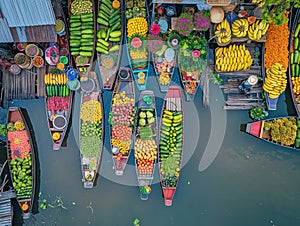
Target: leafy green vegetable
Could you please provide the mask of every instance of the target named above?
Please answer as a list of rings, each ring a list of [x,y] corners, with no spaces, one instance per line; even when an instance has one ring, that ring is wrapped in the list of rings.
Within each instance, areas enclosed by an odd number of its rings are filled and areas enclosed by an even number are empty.
[[[148,111],[146,112],[147,116],[148,119],[153,117],[153,113]]]
[[[146,120],[144,119],[140,119],[139,122],[140,127],[141,126],[145,126],[146,124]]]
[[[146,118],[146,113],[144,112],[140,112],[139,117],[143,119]]]

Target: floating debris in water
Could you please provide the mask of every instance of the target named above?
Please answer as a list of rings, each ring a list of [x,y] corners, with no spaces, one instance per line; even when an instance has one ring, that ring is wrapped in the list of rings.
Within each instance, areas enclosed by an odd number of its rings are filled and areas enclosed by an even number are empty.
[[[72,202],[72,205],[76,205],[76,203],[74,202]]]
[[[188,181],[187,184],[190,185],[190,181]]]
[[[136,218],[133,223],[134,226],[140,226],[140,223],[139,225],[140,221],[138,218]]]

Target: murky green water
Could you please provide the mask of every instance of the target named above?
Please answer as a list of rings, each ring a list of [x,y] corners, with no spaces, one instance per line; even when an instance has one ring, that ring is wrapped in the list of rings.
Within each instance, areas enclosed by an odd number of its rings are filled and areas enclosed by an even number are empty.
[[[232,111],[226,112],[221,109],[224,103],[222,94],[216,86],[211,85],[210,96],[210,109],[203,109],[202,104],[202,98],[200,89],[194,103],[184,103],[185,113],[185,129],[184,166],[181,172],[178,188],[174,198],[172,207],[165,207],[158,178],[158,173],[156,168],[155,183],[148,201],[141,201],[136,183],[136,177],[133,165],[132,155],[123,177],[114,176],[113,166],[109,150],[109,131],[106,125],[105,148],[100,173],[96,187],[90,190],[84,189],[81,178],[79,151],[77,143],[79,114],[79,94],[75,95],[73,122],[67,142],[67,147],[59,151],[51,151],[52,146],[45,119],[44,100],[17,101],[11,104],[26,108],[30,114],[37,142],[39,156],[41,180],[40,190],[43,196],[49,203],[54,202],[57,196],[61,198],[67,210],[57,208],[41,210],[30,219],[24,222],[24,225],[69,225],[80,226],[87,225],[120,226],[131,225],[135,218],[139,218],[142,226],[185,225],[202,225],[207,226],[230,225],[300,225],[299,209],[300,199],[300,182],[299,178],[300,164],[300,153],[277,147],[266,143],[239,131],[240,124],[249,121],[247,111]],[[214,156],[213,152],[218,153],[217,157],[207,169],[199,171],[199,163],[204,153],[208,156]],[[158,109],[160,109],[164,95],[159,92],[154,77],[150,77],[149,88],[153,89],[158,96],[157,101]],[[104,92],[106,120],[108,116],[112,92]],[[287,115],[284,99],[281,99],[278,112],[269,115]],[[15,225],[22,225],[20,219]],[[219,143],[222,148],[215,150]]]

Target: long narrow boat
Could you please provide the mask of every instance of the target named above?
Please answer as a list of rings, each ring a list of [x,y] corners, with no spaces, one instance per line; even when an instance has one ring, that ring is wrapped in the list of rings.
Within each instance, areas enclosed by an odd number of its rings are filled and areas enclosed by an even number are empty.
[[[151,19],[151,26],[153,29],[149,35],[149,43],[151,47],[150,49],[151,53],[153,66],[159,86],[161,92],[167,92],[175,70],[177,59],[177,50],[179,46],[180,37],[175,31],[169,32],[172,28],[172,18],[177,16],[175,4],[167,3],[162,4],[154,2],[153,0],[152,5],[153,5]],[[159,33],[163,38],[157,35],[155,31],[158,27],[159,25]]]
[[[131,70],[128,68],[120,68],[114,89],[110,113],[109,117],[110,129],[110,138],[112,150],[112,156],[116,175],[123,175],[124,170],[125,168],[130,154],[134,129],[135,119],[135,102],[134,87]]]
[[[130,67],[132,71],[133,77],[136,83],[139,90],[145,90],[146,88],[148,76],[150,65],[150,56],[149,52],[147,48],[148,40],[149,21],[147,1],[145,0],[130,0],[126,2],[126,31],[126,42],[128,55],[128,59]],[[139,24],[138,26],[135,24]]]
[[[99,0],[98,2],[99,12],[98,10],[97,29],[97,44],[96,48],[97,54],[97,59],[99,66],[100,73],[102,80],[103,88],[108,90],[112,90],[115,80],[116,76],[120,66],[122,55],[123,38],[124,34],[122,30],[124,21],[124,10],[123,1],[115,0]]]
[[[154,92],[150,90],[144,90],[146,91],[141,91],[138,105],[137,128],[136,132],[134,149],[135,161],[135,165],[138,182],[140,193],[140,198],[143,200],[147,200],[151,190],[150,186],[151,186],[154,175],[155,163],[157,155],[157,120],[155,99]]]
[[[98,80],[96,74],[91,72],[92,74],[91,79],[93,79],[96,85],[95,89],[89,93],[83,93],[81,96],[81,102],[80,123],[79,121],[80,129],[80,149],[81,165],[84,187],[85,188],[91,188],[94,186],[95,182],[100,166],[102,156],[104,140],[104,122],[103,107],[101,91]]]
[[[291,34],[289,50],[289,64],[288,73],[290,89],[291,94],[294,106],[296,110],[298,116],[300,116],[300,64],[300,57],[296,56],[299,55],[299,44],[300,34],[299,30],[297,33],[297,37],[295,37],[297,28],[298,26],[300,30],[300,23],[299,19],[300,9],[298,9],[293,17],[293,18],[294,19],[290,18],[291,23]]]
[[[68,88],[67,83],[68,79],[66,74],[68,69],[72,66],[72,62],[71,58],[69,54],[69,33],[67,28],[65,32],[57,36],[57,41],[56,45],[48,48],[49,57],[47,61],[45,77],[45,92],[46,94],[45,99],[46,115],[48,124],[48,128],[52,139],[53,145],[53,150],[59,150],[66,134],[72,110],[72,104],[74,92]],[[64,24],[61,26],[67,26],[67,21],[64,14],[62,6],[60,2],[56,1],[56,12],[57,16],[56,19],[58,24]],[[65,60],[64,64],[60,63],[60,58]],[[55,53],[53,59],[50,57],[51,53]],[[59,64],[64,67],[59,68],[58,70],[57,65]]]
[[[23,218],[28,219],[32,211],[33,202],[35,197],[36,175],[36,171],[35,152],[31,135],[28,126],[22,113],[21,109],[13,107],[8,108],[8,122],[7,126],[8,132],[7,158],[9,161],[9,167],[11,175],[12,184],[17,194],[16,198],[23,213]]]
[[[279,146],[293,149],[298,150],[300,149],[300,119],[296,117],[282,117],[264,120],[258,121],[253,122],[241,125],[241,131],[249,134],[260,139]]]
[[[70,33],[70,52],[73,57],[79,76],[83,81],[87,78],[92,65],[95,49],[96,25],[96,15],[95,4],[94,0],[88,0],[84,1],[78,0],[68,0],[69,15]]]
[[[183,108],[180,88],[177,86],[170,86],[168,91],[165,97],[163,106],[162,111],[162,116],[160,126],[159,154],[159,171],[164,200],[166,206],[171,206],[172,202],[178,183],[179,178],[182,159],[182,155],[184,138],[184,129],[183,131],[184,125]]]

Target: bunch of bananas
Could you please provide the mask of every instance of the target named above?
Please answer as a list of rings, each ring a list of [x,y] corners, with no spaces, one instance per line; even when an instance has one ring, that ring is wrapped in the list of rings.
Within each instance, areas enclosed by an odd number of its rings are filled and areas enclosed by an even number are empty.
[[[245,70],[249,69],[253,61],[253,60],[249,51],[245,46],[246,45],[238,45],[240,46],[233,44],[235,45],[230,45],[229,47],[217,48],[216,53],[216,70],[221,72],[225,72],[236,71]]]
[[[234,35],[239,38],[245,37],[247,34],[249,27],[249,23],[247,19],[238,19],[237,21],[236,19],[232,25],[232,31],[233,35]]]
[[[220,44],[224,44],[230,42],[231,38],[231,31],[229,22],[225,19],[220,23],[218,24],[216,28],[215,35],[217,35],[217,42]]]
[[[283,67],[283,65],[279,63],[274,63],[271,67],[266,70],[266,78],[265,76],[263,87],[264,91],[268,93],[270,98],[276,98],[286,89],[287,79],[286,73],[287,69]]]
[[[263,35],[265,35],[269,27],[269,24],[262,21],[262,20],[258,20],[250,26],[248,32],[248,37],[252,40],[256,41],[261,39]]]
[[[67,84],[65,83],[69,80],[68,79],[65,73],[63,74],[56,74],[48,73],[44,75],[44,81],[46,85],[62,85]]]

